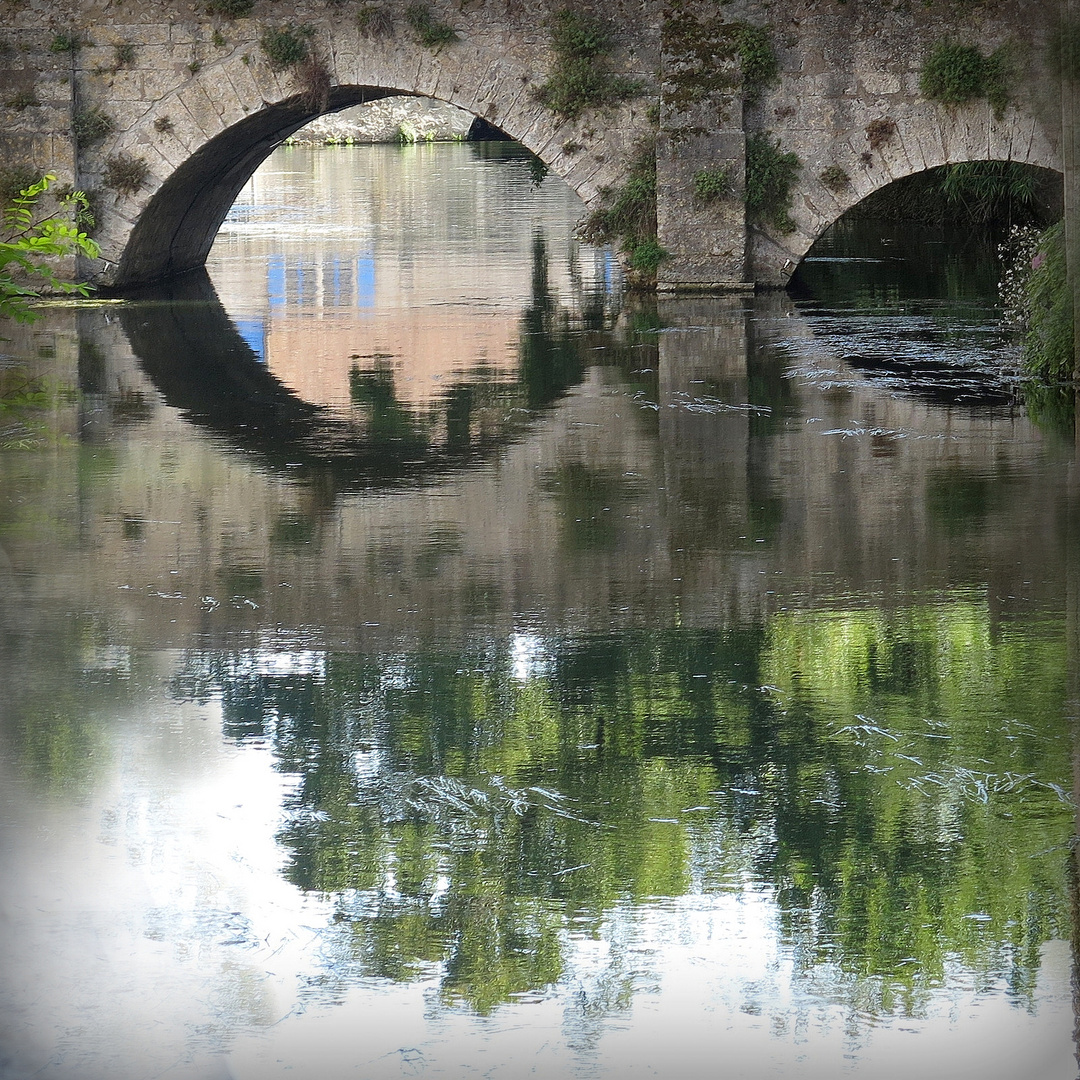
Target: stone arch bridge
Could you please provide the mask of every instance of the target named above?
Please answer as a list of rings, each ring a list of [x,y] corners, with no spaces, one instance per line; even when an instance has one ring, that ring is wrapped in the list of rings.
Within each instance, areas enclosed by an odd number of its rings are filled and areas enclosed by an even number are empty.
[[[95,193],[102,259],[81,271],[102,286],[126,290],[200,267],[234,198],[261,161],[288,135],[321,113],[399,93],[439,98],[484,118],[532,150],[592,207],[624,180],[630,160],[656,152],[658,242],[670,253],[659,268],[661,290],[781,285],[823,230],[865,196],[901,177],[949,162],[996,159],[1061,169],[1061,106],[1047,60],[1054,31],[1052,5],[1015,0],[738,0],[721,5],[673,0],[568,1],[581,15],[604,28],[610,46],[592,62],[637,83],[632,97],[566,118],[542,103],[537,93],[556,65],[550,16],[566,6],[558,0],[431,0],[429,5],[400,0],[257,0],[248,15],[230,20],[209,0],[71,0],[46,5],[33,0],[2,0],[8,11],[0,38],[0,143],[6,169],[56,173],[61,181]],[[920,73],[929,51],[941,41],[976,46],[985,56],[1004,46],[1010,67],[1009,103],[996,113],[984,98],[947,106],[920,96]],[[801,162],[791,204],[789,232],[749,222],[741,196],[747,140],[764,136]],[[761,27],[774,48],[780,71],[761,87],[744,84],[739,55],[723,45],[736,25]],[[291,26],[309,41],[316,64],[275,70],[260,43],[268,32]],[[722,167],[731,179],[731,192],[706,203],[695,193],[695,175]],[[415,26],[452,26],[456,39],[426,47]]]

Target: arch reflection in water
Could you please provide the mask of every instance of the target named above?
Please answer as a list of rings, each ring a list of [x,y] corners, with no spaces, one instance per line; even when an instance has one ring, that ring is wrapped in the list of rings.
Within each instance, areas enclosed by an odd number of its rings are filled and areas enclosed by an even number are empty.
[[[132,350],[169,405],[237,445],[260,452],[269,463],[301,465],[329,473],[338,485],[424,476],[489,457],[509,440],[519,437],[535,411],[549,406],[583,376],[593,344],[588,332],[608,330],[613,317],[611,295],[601,291],[586,297],[586,306],[572,312],[558,303],[549,288],[547,242],[538,231],[532,242],[532,295],[526,308],[511,319],[517,328],[516,352],[499,372],[479,364],[471,370],[454,369],[452,348],[449,378],[440,382],[438,392],[426,387],[421,401],[401,398],[397,371],[416,367],[413,352],[350,354],[346,381],[348,405],[306,400],[277,376],[273,351],[268,359],[251,346],[252,322],[229,319],[207,274],[196,271],[164,287],[143,293],[139,304],[121,309],[121,320]]]

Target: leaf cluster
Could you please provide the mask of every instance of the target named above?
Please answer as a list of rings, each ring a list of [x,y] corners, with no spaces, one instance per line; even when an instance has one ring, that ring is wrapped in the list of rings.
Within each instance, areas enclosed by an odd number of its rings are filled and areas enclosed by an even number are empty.
[[[83,43],[76,33],[57,32],[50,41],[49,50],[54,53],[72,53],[77,52]]]
[[[667,253],[657,241],[655,148],[648,144],[642,147],[630,166],[625,182],[619,187],[604,192],[603,205],[589,215],[581,229],[581,237],[588,242],[601,244],[618,241],[621,250],[627,255],[631,267],[645,278],[654,277],[657,266]]]
[[[550,25],[555,60],[548,78],[536,91],[536,98],[558,115],[566,119],[574,119],[587,109],[615,104],[639,95],[643,88],[641,82],[609,71],[604,58],[610,49],[610,38],[601,26],[585,16],[570,9],[562,9],[551,18]]]
[[[88,295],[90,287],[86,284],[63,281],[58,275],[56,266],[48,260],[67,255],[79,254],[95,259],[99,253],[98,245],[68,220],[58,217],[39,218],[37,212],[39,199],[57,179],[50,173],[24,188],[10,200],[3,212],[3,239],[0,243],[0,316],[24,323],[38,318],[30,304],[45,291]],[[76,214],[88,206],[83,192],[74,192],[61,200],[61,207]]]
[[[768,132],[757,132],[748,137],[746,144],[745,187],[745,201],[748,217],[760,225],[767,225],[783,235],[792,232],[796,226],[790,215],[791,191],[802,165],[797,155],[780,149],[779,139],[774,140]]]
[[[219,14],[230,20],[245,17],[250,13],[254,6],[255,0],[209,0],[206,6],[207,14]]]
[[[774,82],[779,73],[779,62],[768,27],[741,22],[733,24],[730,28],[731,39],[741,63],[743,80],[743,96],[746,103],[753,103],[759,98],[764,88]]]
[[[314,27],[306,23],[298,27],[290,22],[280,27],[266,29],[260,41],[260,46],[266,57],[272,70],[282,71],[300,64],[310,55],[310,42],[315,32]]]
[[[458,39],[458,34],[450,25],[437,19],[424,4],[413,4],[406,10],[405,17],[407,22],[416,35],[416,39],[423,47],[437,49]]]
[[[976,47],[956,44],[943,41],[937,43],[925,60],[919,83],[920,92],[928,99],[950,105],[964,104],[979,98],[988,99],[996,117],[1001,118],[1010,96],[1010,74],[1006,47],[1002,46],[989,56],[984,56]]]
[[[115,130],[115,121],[111,116],[97,106],[77,111],[73,118],[72,126],[77,147],[81,150],[101,141]]]
[[[725,167],[713,167],[700,170],[693,175],[693,189],[696,198],[705,203],[711,203],[732,194],[732,185],[730,171]]]
[[[1028,372],[1040,378],[1054,381],[1071,379],[1075,370],[1073,312],[1073,299],[1067,276],[1064,225],[1062,220],[1043,233],[1025,286],[1029,330],[1025,342],[1024,359]]]
[[[104,183],[108,187],[122,194],[134,194],[142,187],[149,172],[149,166],[145,159],[121,153],[106,159]]]

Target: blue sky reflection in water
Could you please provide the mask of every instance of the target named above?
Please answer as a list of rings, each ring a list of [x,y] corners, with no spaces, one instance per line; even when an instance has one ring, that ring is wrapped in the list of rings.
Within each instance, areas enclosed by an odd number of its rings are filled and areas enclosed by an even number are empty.
[[[530,1076],[534,1077],[1073,1077],[1067,845],[1074,828],[1068,694],[1075,694],[1076,500],[1069,443],[1027,419],[980,272],[931,274],[923,297],[904,281],[812,263],[804,295],[647,302],[618,297],[610,258],[569,238],[582,207],[550,176],[539,187],[514,148],[463,145],[278,151],[243,194],[212,255],[209,275],[144,304],[58,311],[4,347],[0,425],[3,832],[0,1072],[5,1078]]]

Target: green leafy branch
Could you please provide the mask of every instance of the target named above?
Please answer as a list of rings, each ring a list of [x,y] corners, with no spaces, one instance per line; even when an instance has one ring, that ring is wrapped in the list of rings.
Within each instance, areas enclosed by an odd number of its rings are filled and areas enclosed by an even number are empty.
[[[40,198],[57,179],[51,173],[21,190],[3,211],[2,226],[4,239],[0,241],[0,316],[23,322],[33,321],[38,317],[30,305],[45,291],[88,296],[90,285],[62,280],[52,260],[59,257],[80,254],[88,258],[99,257],[98,245],[69,220],[61,217],[38,217],[38,203]],[[60,206],[74,215],[89,210],[85,193],[74,192],[60,199]]]

